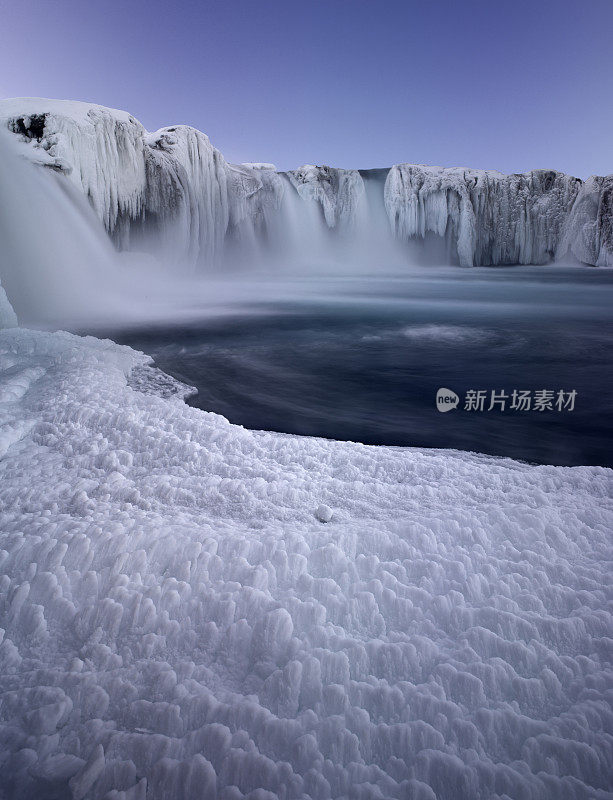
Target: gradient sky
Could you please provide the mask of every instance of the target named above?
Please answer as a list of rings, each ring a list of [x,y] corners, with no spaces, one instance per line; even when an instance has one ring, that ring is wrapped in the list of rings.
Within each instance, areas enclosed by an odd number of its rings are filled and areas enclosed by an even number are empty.
[[[582,177],[613,172],[613,0],[338,0],[239,0],[183,2],[168,0],[0,0],[0,95],[5,96],[37,96],[85,100],[130,111],[150,130],[183,122],[204,130],[229,161],[271,161],[284,170],[309,162],[361,169],[405,161],[448,166],[468,166],[518,172],[538,167],[559,169]]]

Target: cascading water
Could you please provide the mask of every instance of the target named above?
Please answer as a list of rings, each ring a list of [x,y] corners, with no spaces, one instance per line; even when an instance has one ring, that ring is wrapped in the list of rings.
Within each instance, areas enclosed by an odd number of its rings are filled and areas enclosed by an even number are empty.
[[[94,331],[113,325],[140,324],[153,320],[167,320],[187,310],[195,297],[204,293],[202,281],[189,280],[177,281],[167,261],[160,261],[144,253],[118,252],[93,208],[80,190],[62,171],[31,163],[22,149],[4,132],[0,131],[0,288],[0,328],[15,325],[52,329],[59,328]],[[4,302],[4,291],[9,302]]]
[[[322,210],[318,202],[312,197],[301,195],[287,174],[282,174],[283,192],[280,210],[281,223],[279,232],[281,237],[283,258],[288,265],[301,270],[308,264],[315,268],[325,262],[326,257],[330,258],[329,247],[329,230],[325,223]]]
[[[20,139],[29,157],[63,173],[73,187],[81,190],[117,246],[126,252],[143,250],[157,256],[171,275],[260,269],[325,272],[372,271],[410,264],[458,263],[464,266],[545,263],[571,255],[585,262],[604,266],[613,264],[613,176],[582,181],[552,170],[537,170],[521,175],[505,175],[492,171],[399,164],[388,170],[355,170],[309,165],[281,174],[270,164],[229,165],[204,134],[183,124],[150,133],[128,113],[89,104],[28,98],[0,101],[0,123]]]
[[[364,187],[363,201],[360,207],[360,215],[356,223],[357,244],[363,260],[379,270],[388,270],[392,268],[401,268],[406,269],[407,265],[413,261],[415,255],[392,235],[392,230],[384,202],[384,190],[389,169],[374,169],[360,172]]]
[[[538,170],[523,175],[401,164],[388,169],[360,171],[310,165],[281,174],[270,164],[229,165],[204,134],[186,126],[164,128],[151,135],[128,113],[82,103],[23,98],[0,102],[0,126],[13,132],[1,142],[0,187],[3,208],[0,223],[3,245],[0,278],[21,321],[29,325],[85,327],[203,315],[214,303],[295,294],[302,289],[288,282],[300,279],[309,293],[317,288],[316,276],[382,275],[433,264],[490,265],[549,262],[572,255],[591,264],[613,265],[612,178],[597,178],[585,183],[557,172]],[[20,159],[8,139],[19,141]],[[4,313],[0,324],[10,324],[14,318]]]
[[[120,302],[117,292],[117,258],[110,241],[99,221],[83,196],[62,176],[50,170],[36,167],[23,158],[7,135],[2,133],[0,137],[0,221],[0,279],[21,324],[56,326],[68,319],[89,322],[106,313],[110,304]]]

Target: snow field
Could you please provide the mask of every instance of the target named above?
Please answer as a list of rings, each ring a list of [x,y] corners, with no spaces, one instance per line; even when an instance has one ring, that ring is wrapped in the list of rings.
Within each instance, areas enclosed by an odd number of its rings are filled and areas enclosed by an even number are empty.
[[[180,387],[147,366],[147,357],[107,341],[15,329],[0,332],[0,755],[0,797],[7,800],[203,800],[272,800],[278,798],[554,799],[611,797],[613,766],[610,566],[613,511],[610,469],[536,466],[466,453],[375,447],[247,431],[217,416],[184,406]]]

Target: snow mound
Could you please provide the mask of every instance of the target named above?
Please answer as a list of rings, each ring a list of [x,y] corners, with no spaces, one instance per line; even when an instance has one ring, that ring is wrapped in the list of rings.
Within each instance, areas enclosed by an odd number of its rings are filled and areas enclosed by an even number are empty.
[[[0,763],[3,799],[141,800],[387,798],[433,800],[611,798],[612,734],[611,599],[608,578],[613,520],[610,469],[536,466],[471,454],[376,447],[246,431],[217,416],[128,386],[128,375],[150,368],[148,357],[107,341],[14,329],[0,332],[0,453]]]

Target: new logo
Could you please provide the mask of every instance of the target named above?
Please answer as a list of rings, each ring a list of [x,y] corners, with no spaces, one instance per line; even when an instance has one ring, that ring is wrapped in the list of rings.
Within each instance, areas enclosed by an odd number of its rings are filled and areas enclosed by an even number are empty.
[[[451,390],[446,388],[439,388],[436,395],[436,404],[438,411],[445,413],[457,407],[459,402],[459,398],[457,394]]]

